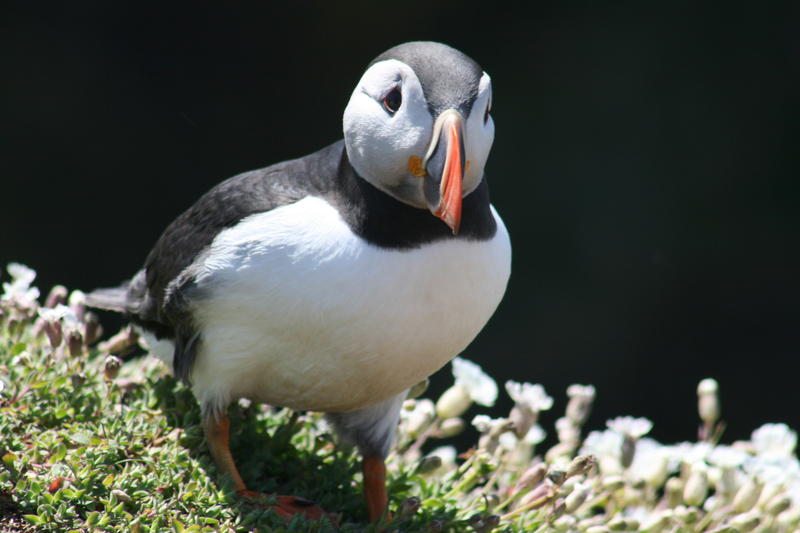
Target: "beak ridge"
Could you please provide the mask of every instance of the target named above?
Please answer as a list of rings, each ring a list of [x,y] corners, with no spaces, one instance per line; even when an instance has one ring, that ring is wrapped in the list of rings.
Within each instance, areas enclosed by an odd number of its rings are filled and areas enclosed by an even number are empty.
[[[431,213],[446,223],[451,229],[454,235],[459,232],[461,222],[464,166],[465,158],[463,136],[463,118],[456,110],[450,109],[439,115],[434,126],[434,134],[425,161],[425,167],[428,172],[426,178],[426,197]]]

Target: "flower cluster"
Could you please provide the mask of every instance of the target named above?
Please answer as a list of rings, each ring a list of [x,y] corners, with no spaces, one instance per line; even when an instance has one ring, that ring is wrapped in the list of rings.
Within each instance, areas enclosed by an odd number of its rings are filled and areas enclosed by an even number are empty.
[[[460,418],[472,404],[493,405],[498,386],[477,365],[460,358],[453,365],[455,384],[435,402],[427,399],[408,400],[403,416],[400,444],[394,463],[395,469],[418,463],[417,471],[431,479],[458,480],[451,494],[460,494],[467,509],[489,509],[478,514],[486,525],[517,524],[522,532],[532,523],[541,531],[605,533],[612,531],[642,531],[653,533],[680,531],[726,531],[773,533],[796,531],[800,524],[800,463],[796,457],[797,433],[784,424],[767,424],[755,430],[749,441],[722,445],[718,385],[713,379],[704,379],[698,387],[698,413],[700,420],[698,441],[666,445],[648,437],[654,423],[650,419],[622,416],[607,421],[606,428],[580,436],[596,394],[591,385],[571,385],[566,392],[569,399],[563,416],[556,420],[557,443],[541,454],[534,453],[546,434],[538,423],[538,414],[553,407],[553,400],[541,385],[508,381],[504,388],[515,404],[507,417],[494,418],[478,413],[471,422],[481,435],[475,448],[460,456],[452,446],[439,446],[424,456],[420,447],[427,439],[453,436],[466,426]]]

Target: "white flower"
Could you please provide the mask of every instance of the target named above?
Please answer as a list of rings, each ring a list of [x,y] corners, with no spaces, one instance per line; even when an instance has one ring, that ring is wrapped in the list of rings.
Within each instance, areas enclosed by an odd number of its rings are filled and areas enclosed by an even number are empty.
[[[494,418],[484,415],[478,415],[473,418],[472,425],[482,433],[478,443],[478,448],[487,452],[493,454],[500,444],[506,449],[513,449],[519,439],[508,430],[512,424],[509,419],[501,418]],[[513,442],[510,441],[513,437]]]
[[[417,399],[415,400],[407,400],[404,404],[403,408],[400,412],[402,431],[407,434],[412,438],[418,438],[428,427],[433,420],[435,415],[435,410],[433,402],[429,399]]]
[[[507,453],[503,456],[503,461],[512,468],[526,469],[530,464],[535,446],[545,439],[546,434],[542,428],[537,425],[533,425],[522,438],[518,437],[517,433],[513,430],[502,432],[497,439],[498,444],[500,449]],[[482,438],[484,444],[488,444],[486,438]],[[487,449],[492,449],[488,445]]]
[[[492,418],[486,415],[480,414],[482,415],[476,415],[471,422],[474,427],[481,433],[487,433],[496,428],[508,424],[508,419],[500,418]]]
[[[755,475],[762,483],[778,485],[789,485],[800,481],[800,465],[797,458],[793,456],[769,453],[751,457],[744,463],[743,468],[745,472],[751,475]]]
[[[457,385],[462,386],[467,392],[473,401],[483,406],[490,407],[494,405],[498,394],[498,388],[494,380],[484,372],[477,364],[462,358],[456,357],[452,362],[452,372]]]
[[[546,437],[546,433],[544,429],[537,424],[531,427],[522,440],[526,443],[532,445],[536,445],[544,441]]]
[[[434,476],[441,475],[453,470],[457,467],[456,463],[457,453],[456,448],[452,446],[444,446],[433,449],[427,456],[438,456],[441,460],[441,466],[429,474]]]
[[[670,469],[673,470],[678,468],[682,464],[686,464],[691,465],[698,462],[705,461],[711,452],[713,447],[710,443],[706,442],[688,443],[690,442],[684,442],[666,447],[670,452]]]
[[[669,448],[652,439],[645,438],[638,441],[636,445],[636,450],[629,471],[634,480],[642,480],[652,487],[661,487],[665,481],[670,471],[669,465],[670,453]]]
[[[726,445],[717,445],[706,455],[705,460],[710,466],[708,473],[709,480],[715,487],[718,494],[732,496],[742,485],[747,477],[740,468],[750,457],[748,453],[741,449]]]
[[[516,404],[527,408],[534,412],[538,412],[547,410],[551,408],[553,404],[553,398],[547,395],[543,386],[539,384],[521,383],[509,380],[505,384],[505,388],[509,395]]]
[[[64,317],[67,313],[72,311],[68,307],[62,304],[58,304],[55,308],[50,308],[40,307],[37,311],[38,315],[45,320],[52,321],[57,321]]]
[[[570,514],[575,512],[587,499],[591,491],[591,483],[578,481],[574,483],[571,491],[564,500],[566,513]],[[574,480],[578,478],[570,478]]]
[[[567,394],[569,398],[581,397],[589,400],[593,400],[595,396],[596,392],[595,387],[590,385],[571,384],[567,389]]]
[[[576,444],[580,442],[580,427],[578,427],[572,419],[566,417],[562,417],[556,420],[555,426],[558,437],[559,443],[572,443]]]
[[[800,478],[791,480],[787,483],[787,487],[786,494],[790,497],[792,501],[794,506],[800,507]]]
[[[514,450],[517,446],[519,440],[513,432],[507,431],[499,435],[498,440],[499,445],[503,450],[510,451]]]
[[[457,452],[455,446],[441,446],[443,447],[438,447],[431,451],[429,455],[433,456],[437,456],[441,458],[443,463],[449,463],[454,464],[457,456]]]
[[[708,467],[703,462],[697,462],[692,464],[689,475],[683,490],[683,498],[686,503],[692,506],[698,507],[702,505],[708,495],[709,486],[708,473]]]
[[[589,415],[595,396],[595,388],[591,385],[572,384],[568,387],[567,392],[569,399],[566,410],[565,416],[573,422],[575,426],[579,427],[585,423]]]
[[[86,300],[86,296],[84,292],[77,289],[72,291],[68,299],[68,304],[71,306],[75,306],[84,305]]]
[[[717,394],[719,387],[718,382],[712,378],[705,378],[699,382],[697,389],[697,395]]]
[[[588,434],[578,455],[592,454],[598,457],[607,456],[619,457],[623,439],[623,436],[617,432],[609,430],[593,431]]]
[[[50,321],[62,321],[66,327],[78,328],[80,324],[75,314],[72,309],[62,304],[58,304],[53,308],[39,308],[37,311],[38,315],[45,320]]]
[[[698,400],[698,413],[701,419],[706,424],[705,432],[711,431],[713,424],[719,419],[720,413],[720,404],[718,396],[718,383],[713,378],[706,378],[699,383],[697,388]]]
[[[749,456],[746,452],[740,449],[725,445],[718,445],[712,449],[707,458],[708,463],[721,468],[735,468],[741,466],[746,461]]]
[[[637,439],[648,433],[652,428],[652,422],[646,418],[636,418],[628,416],[624,416],[607,421],[607,427],[612,430],[622,435]]]
[[[39,308],[37,311],[38,315],[43,319],[49,322],[61,322],[65,332],[77,331],[81,331],[81,325],[77,317],[72,309],[62,304],[58,304],[53,308]]]
[[[621,455],[623,440],[623,434],[610,430],[593,431],[588,434],[579,452],[580,455],[591,454],[596,456],[598,460],[598,465],[601,471],[605,475],[612,475],[621,473],[623,470],[621,460]]]
[[[650,521],[655,512],[646,505],[635,505],[639,502],[635,502],[624,507],[621,510],[620,514],[627,519],[633,520],[641,524],[644,524]]]
[[[23,305],[28,305],[34,302],[40,295],[38,288],[30,286],[36,276],[36,272],[23,264],[17,263],[8,263],[7,270],[11,278],[11,282],[4,282],[2,300],[14,300]]]
[[[764,425],[754,431],[751,438],[753,446],[758,454],[771,454],[789,456],[793,453],[797,444],[797,433],[792,430],[785,424],[780,423],[776,423]]]
[[[12,278],[12,282],[18,283],[27,287],[33,282],[36,276],[36,272],[32,269],[20,263],[11,262],[7,266],[7,271]]]

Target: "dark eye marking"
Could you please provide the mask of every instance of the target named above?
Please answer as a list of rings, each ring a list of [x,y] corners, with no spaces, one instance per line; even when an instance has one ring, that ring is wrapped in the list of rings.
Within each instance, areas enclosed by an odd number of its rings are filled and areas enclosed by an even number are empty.
[[[396,86],[383,98],[382,103],[384,108],[390,115],[394,115],[399,109],[402,103],[402,94],[398,86]]]

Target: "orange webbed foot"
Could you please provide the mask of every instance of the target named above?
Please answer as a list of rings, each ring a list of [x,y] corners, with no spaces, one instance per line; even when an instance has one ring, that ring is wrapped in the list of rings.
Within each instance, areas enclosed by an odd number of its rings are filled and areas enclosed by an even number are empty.
[[[282,518],[287,521],[291,520],[296,514],[302,515],[306,520],[313,521],[318,521],[323,518],[330,520],[334,525],[338,525],[335,519],[331,514],[326,512],[312,501],[298,496],[267,494],[245,489],[238,492],[239,497],[253,504],[272,509]],[[265,503],[272,498],[277,501],[273,504]]]

